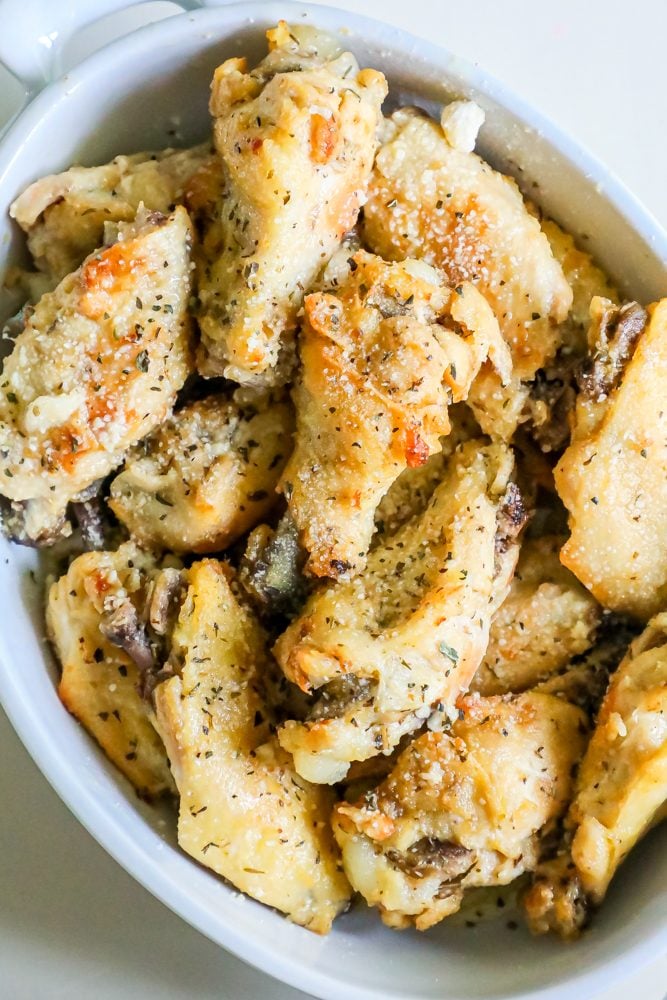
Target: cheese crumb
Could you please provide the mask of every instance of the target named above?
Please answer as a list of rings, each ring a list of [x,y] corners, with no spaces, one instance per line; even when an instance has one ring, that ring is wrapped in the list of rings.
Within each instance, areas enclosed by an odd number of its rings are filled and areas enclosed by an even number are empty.
[[[463,100],[456,100],[447,105],[443,110],[441,116],[441,126],[448,142],[453,148],[462,152],[470,152],[474,150],[479,131],[485,119],[485,114],[482,108],[473,101]]]

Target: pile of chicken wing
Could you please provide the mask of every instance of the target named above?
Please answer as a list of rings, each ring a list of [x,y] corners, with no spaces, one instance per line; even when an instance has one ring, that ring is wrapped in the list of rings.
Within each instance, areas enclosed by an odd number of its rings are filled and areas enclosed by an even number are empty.
[[[25,235],[34,268],[8,276],[26,292],[0,382],[0,485],[5,533],[19,543],[52,547],[46,629],[61,668],[59,697],[143,797],[171,796],[179,803],[178,839],[182,849],[242,891],[322,934],[358,893],[389,927],[427,929],[457,911],[469,891],[522,879],[521,905],[530,929],[573,937],[585,924],[629,850],[665,812],[667,773],[667,300],[645,306],[623,300],[587,253],[473,150],[484,113],[468,100],[446,104],[440,122],[406,106],[383,118],[386,79],[320,32],[281,23],[268,34],[268,55],[253,69],[236,57],[217,68],[211,85],[212,140],[192,149],[135,154],[36,180],[10,207]]]

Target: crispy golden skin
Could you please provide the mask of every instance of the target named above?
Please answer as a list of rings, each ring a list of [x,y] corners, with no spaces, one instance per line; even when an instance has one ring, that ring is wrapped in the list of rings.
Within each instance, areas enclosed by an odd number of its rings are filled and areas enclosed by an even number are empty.
[[[206,560],[194,564],[187,574],[189,586],[174,635],[172,655],[181,666],[180,674],[157,686],[155,697],[159,730],[164,740],[180,795],[178,839],[183,850],[251,896],[286,913],[294,921],[322,934],[328,931],[334,918],[348,903],[349,890],[327,820],[334,801],[329,790],[310,786],[295,774],[289,756],[282,751],[270,731],[271,713],[262,690],[262,675],[269,669],[263,633],[251,614],[239,605],[228,582],[228,570],[218,562]]]
[[[647,830],[665,816],[665,802],[667,798],[667,615],[661,614],[652,620],[642,635],[631,644],[626,656],[612,677],[601,707],[595,730],[577,776],[575,796],[566,818],[564,842],[558,855],[540,866],[532,886],[524,898],[525,912],[531,929],[539,934],[553,929],[565,937],[574,937],[586,921],[591,907],[600,904],[619,865]]]
[[[150,214],[122,228],[119,241],[88,258],[79,270],[65,278],[52,293],[44,294],[4,363],[0,384],[0,492],[23,508],[26,535],[36,541],[52,532],[62,521],[68,502],[120,464],[127,449],[164,420],[190,370],[190,322],[186,312],[190,288],[189,250],[191,229],[186,211],[179,207],[169,218]]]
[[[206,553],[222,550],[265,517],[277,499],[275,487],[291,447],[293,419],[291,406],[286,402],[276,402],[266,399],[242,406],[227,395],[214,395],[184,406],[130,453],[122,470],[111,485],[110,508],[139,542],[178,552]]]
[[[593,643],[602,612],[596,601],[560,562],[559,553],[564,540],[559,535],[524,541],[508,596],[496,614],[491,627],[488,648],[470,687],[484,695],[518,692],[530,687],[563,669],[573,657],[586,651]]]
[[[441,446],[441,437],[450,431],[448,405],[466,398],[471,382],[490,353],[509,378],[510,359],[492,313],[482,296],[467,282],[456,292],[443,287],[435,271],[415,261],[390,264],[361,250],[350,257],[348,271],[333,290],[306,296],[305,320],[300,339],[301,372],[294,394],[297,416],[296,445],[280,483],[308,556],[306,570],[317,577],[346,578],[362,569],[374,527],[375,510],[382,496],[405,468],[423,465]]]
[[[567,807],[571,791],[573,766],[583,751],[586,719],[584,712],[559,698],[527,691],[513,698],[467,696],[459,701],[460,715],[447,733],[429,732],[417,738],[401,755],[388,778],[353,805],[343,802],[334,809],[333,830],[343,853],[344,866],[351,884],[371,906],[378,906],[383,922],[398,929],[413,925],[423,931],[458,910],[467,888],[506,884],[538,864],[541,842]]]
[[[509,439],[519,419],[528,391],[523,384],[555,354],[559,341],[558,324],[566,319],[573,294],[536,218],[528,212],[515,181],[496,172],[476,154],[451,147],[439,123],[410,108],[397,110],[387,122],[385,140],[377,155],[364,211],[364,236],[372,250],[393,261],[414,255],[442,269],[451,285],[472,280],[492,306],[512,354],[514,378],[503,388],[495,372],[484,370],[471,391],[471,404],[484,432]]]
[[[555,470],[556,488],[569,513],[570,536],[561,553],[562,560],[604,606],[646,620],[664,605],[667,593],[667,408],[664,401],[667,390],[667,299],[649,307],[650,321],[642,334],[644,311],[635,305],[620,310],[604,300],[594,298],[592,308],[591,348],[593,359],[577,403],[573,440]]]
[[[214,121],[214,142],[222,163],[223,196],[214,219],[204,238],[203,253],[197,264],[203,349],[199,368],[204,375],[224,374],[235,381],[274,383],[282,377],[275,369],[282,351],[290,348],[304,292],[338,246],[345,232],[355,224],[371,169],[382,102],[387,89],[383,75],[372,70],[359,70],[352,54],[341,52],[332,39],[303,26],[290,28],[283,22],[268,33],[270,53],[256,69],[247,73],[245,59],[229,59],[215,71],[210,106]]]
[[[351,762],[390,752],[406,732],[417,730],[434,706],[453,712],[456,699],[468,686],[484,654],[492,614],[504,598],[514,569],[517,545],[502,539],[497,521],[513,465],[511,453],[503,446],[486,446],[478,440],[465,445],[452,461],[445,479],[435,491],[425,512],[409,521],[394,535],[384,538],[369,554],[366,570],[349,582],[332,584],[316,592],[277,643],[274,651],[287,677],[306,691],[320,691],[308,722],[287,721],[278,734],[282,746],[293,754],[297,771],[309,780],[332,783],[343,779]]]
[[[209,155],[210,145],[205,144],[190,149],[147,152],[115,157],[110,163],[94,167],[75,166],[59,174],[46,176],[31,184],[11,205],[10,214],[26,233],[28,246],[37,267],[48,276],[52,287],[77,268],[88,255],[103,245],[105,223],[132,222],[141,203],[147,210],[169,213],[181,202],[189,179]]]
[[[101,630],[105,619],[120,602],[128,599],[141,610],[145,603],[147,591],[159,568],[154,559],[132,543],[126,543],[115,552],[89,552],[76,558],[65,575],[51,586],[48,597],[46,617],[48,633],[62,668],[58,691],[63,704],[84,725],[114,764],[145,798],[175,790],[163,744],[153,725],[153,711],[138,693],[139,671],[129,654],[109,640]]]

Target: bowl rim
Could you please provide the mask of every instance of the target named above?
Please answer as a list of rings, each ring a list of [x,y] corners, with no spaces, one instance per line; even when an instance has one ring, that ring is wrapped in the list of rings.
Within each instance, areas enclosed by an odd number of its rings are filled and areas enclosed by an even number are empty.
[[[360,986],[351,993],[349,986],[312,967],[238,931],[232,920],[219,914],[217,925],[211,927],[210,916],[183,888],[177,878],[161,869],[159,856],[154,857],[136,844],[104,800],[100,802],[73,774],[71,763],[58,745],[57,736],[35,712],[11,667],[4,629],[0,627],[0,700],[12,725],[38,768],[83,827],[137,882],[198,931],[255,968],[291,986],[327,1000],[349,1000],[351,995],[363,1000],[387,1000],[387,990]],[[452,51],[377,19],[327,5],[293,2],[242,1],[183,12],[144,26],[103,46],[41,91],[19,112],[0,139],[0,187],[22,152],[22,146],[48,113],[78,87],[85,86],[88,73],[112,70],[117,53],[140,52],[148,39],[153,45],[177,31],[184,18],[209,27],[219,27],[224,38],[225,23],[243,11],[250,20],[272,20],[274,15],[288,19],[305,15],[311,22],[332,30],[350,26],[355,34],[400,51],[413,47],[432,64],[453,59]],[[490,97],[528,126],[539,131],[550,145],[591,182],[604,181],[606,197],[651,249],[653,255],[667,262],[667,232],[623,182],[596,157],[513,91],[469,61],[456,55],[456,74],[473,88]],[[570,972],[565,980],[530,992],[506,994],[507,1000],[567,1000],[581,997],[585,987],[591,997],[619,976],[627,976],[654,957],[661,946],[667,946],[667,916],[662,925],[656,925],[641,941],[603,963]]]

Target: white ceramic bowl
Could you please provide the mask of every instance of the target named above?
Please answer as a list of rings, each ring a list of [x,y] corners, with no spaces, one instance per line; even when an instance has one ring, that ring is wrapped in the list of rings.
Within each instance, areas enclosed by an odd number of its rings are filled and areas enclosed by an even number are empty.
[[[574,946],[532,937],[500,920],[470,928],[445,923],[425,935],[407,932],[398,935],[382,927],[376,915],[360,907],[339,920],[328,939],[318,938],[235,892],[177,850],[172,819],[142,804],[61,705],[55,693],[56,670],[43,641],[42,595],[28,573],[38,563],[35,554],[0,541],[0,697],[20,737],[49,781],[88,830],[145,887],[208,937],[273,976],[323,998],[406,998],[442,1000],[588,998],[660,951],[667,942],[667,854],[664,828],[647,838],[624,865],[590,931]],[[0,271],[22,255],[22,240],[9,224],[5,208],[31,180],[75,162],[103,162],[117,153],[169,145],[175,128],[181,143],[195,142],[207,132],[207,91],[213,68],[224,58],[243,51],[253,58],[263,52],[263,30],[281,18],[302,19],[340,33],[362,63],[382,69],[389,77],[393,97],[431,107],[449,95],[473,95],[487,110],[481,150],[497,165],[514,174],[530,194],[594,252],[626,292],[646,302],[666,293],[667,237],[639,204],[599,165],[540,116],[483,73],[448,52],[382,24],[334,9],[283,3],[247,3],[200,10],[150,25],[104,48],[37,96],[5,135],[0,150]],[[35,86],[42,57],[17,36],[19,20],[3,20],[0,55]],[[33,3],[42,36],[60,5]],[[96,0],[96,15],[125,4],[120,0]],[[67,15],[81,18],[80,5],[68,3]]]

